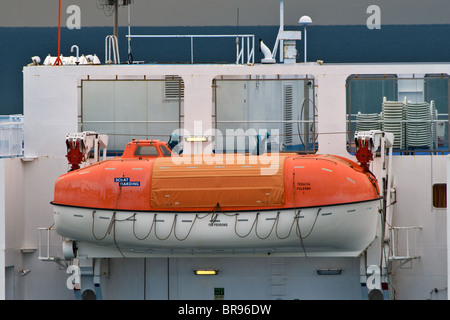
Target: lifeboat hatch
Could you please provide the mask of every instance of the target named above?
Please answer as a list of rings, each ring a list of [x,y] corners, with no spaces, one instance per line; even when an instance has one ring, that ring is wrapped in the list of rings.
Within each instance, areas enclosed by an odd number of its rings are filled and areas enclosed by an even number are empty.
[[[166,143],[159,140],[134,140],[128,143],[125,148],[122,158],[136,158],[140,159],[147,158],[164,157],[168,157],[172,156],[172,152]]]
[[[280,206],[284,204],[284,158],[283,156],[279,168],[275,174],[267,175],[262,175],[261,170],[269,165],[258,164],[246,165],[233,163],[222,166],[213,166],[206,164],[180,164],[174,165],[171,159],[157,158],[153,167],[151,194],[151,204],[153,208],[214,208],[218,204],[222,207],[257,207]]]

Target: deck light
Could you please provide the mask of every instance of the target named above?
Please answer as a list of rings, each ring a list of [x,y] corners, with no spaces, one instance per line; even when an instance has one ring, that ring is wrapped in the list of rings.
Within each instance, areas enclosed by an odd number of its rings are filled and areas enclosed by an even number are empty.
[[[189,136],[191,137],[187,137],[184,139],[188,142],[204,142],[208,141],[208,137],[204,136]]]
[[[311,24],[312,23],[312,19],[308,16],[302,16],[299,20],[299,22],[298,23],[303,26],[304,26],[304,61],[306,64],[307,60],[307,42],[306,29],[307,25]]]
[[[317,269],[317,273],[320,275],[340,275],[342,273],[342,269],[336,268],[323,268],[325,269],[319,268],[321,269]]]
[[[196,275],[216,275],[218,274],[218,270],[216,269],[194,269],[195,276]]]

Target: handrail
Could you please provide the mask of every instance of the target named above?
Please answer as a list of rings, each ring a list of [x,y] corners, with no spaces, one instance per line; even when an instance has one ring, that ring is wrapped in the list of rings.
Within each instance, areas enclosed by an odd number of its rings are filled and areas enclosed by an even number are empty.
[[[281,123],[316,123],[318,122],[312,119],[310,120],[217,120],[217,123],[276,123],[274,124]],[[178,123],[178,120],[84,120],[83,123],[140,123],[138,124],[147,123]]]
[[[0,116],[0,158],[20,157],[23,156],[23,151],[24,133],[23,128],[24,124],[23,120],[23,116],[19,115],[13,115],[9,116]]]
[[[118,41],[116,36],[114,35],[107,35],[105,39],[105,63],[109,63],[120,64],[120,59],[118,47]],[[112,61],[111,52],[111,48],[113,52],[113,59]]]
[[[38,227],[39,233],[39,234],[38,259],[44,261],[55,261],[57,258],[55,256],[51,256],[50,253],[50,232],[54,230],[51,227],[47,228],[40,227],[39,229]],[[42,246],[43,246],[42,231],[46,231],[46,236],[47,234],[45,248],[46,246],[45,254],[44,254]]]
[[[391,238],[391,247],[392,253],[389,258],[391,260],[409,260],[418,258],[421,256],[415,255],[415,249],[413,254],[411,254],[410,245],[409,232],[410,230],[415,231],[422,228],[422,226],[410,226],[408,227],[391,227],[390,229],[391,235],[390,240]],[[406,251],[404,255],[398,255],[398,251],[396,247],[396,239],[395,235],[397,232],[397,238],[400,230],[406,230],[404,237],[406,241],[405,245],[406,247],[405,251]],[[416,245],[416,234],[414,231],[414,242],[412,245],[414,246],[414,250]]]
[[[236,64],[244,64],[244,47],[247,46],[247,51],[246,49],[247,57],[247,64],[254,63],[255,45],[255,35],[248,34],[224,35],[129,35],[131,34],[125,36],[130,39],[131,38],[190,38],[191,63],[194,63],[194,47],[193,38],[236,38]],[[239,43],[242,43],[240,48]],[[246,39],[246,45],[244,39]]]

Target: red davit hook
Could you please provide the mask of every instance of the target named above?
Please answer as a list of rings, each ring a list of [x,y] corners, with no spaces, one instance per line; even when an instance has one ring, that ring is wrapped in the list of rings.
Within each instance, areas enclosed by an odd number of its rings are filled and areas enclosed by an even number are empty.
[[[76,170],[80,168],[80,164],[84,161],[85,161],[85,157],[84,156],[80,150],[80,141],[66,141],[67,147],[67,154],[66,156],[71,167],[70,171]]]
[[[61,25],[61,0],[59,0],[59,9],[58,26],[58,55],[54,63],[54,65],[63,65],[63,64],[60,58],[60,43]]]
[[[369,148],[370,141],[363,139],[358,139],[356,140],[357,146],[357,150],[355,154],[356,157],[361,166],[364,170],[365,172],[369,171],[369,162],[373,160],[373,154]]]

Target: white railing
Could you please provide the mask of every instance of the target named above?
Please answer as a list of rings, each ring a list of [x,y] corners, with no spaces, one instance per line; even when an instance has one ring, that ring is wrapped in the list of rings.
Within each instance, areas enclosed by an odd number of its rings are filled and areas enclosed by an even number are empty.
[[[108,35],[105,39],[105,63],[114,64],[120,64],[120,57],[119,53],[118,40],[116,36],[112,35]]]
[[[10,115],[8,116],[0,116],[0,158],[4,158],[17,157],[23,156],[23,145],[24,141],[23,124],[23,115]]]
[[[56,231],[50,227],[48,228],[38,228],[39,233],[38,254],[39,252],[38,258],[39,260],[44,261],[55,261],[61,259],[57,256],[53,255],[50,254],[51,240],[50,242],[52,232]]]
[[[133,38],[190,38],[190,62],[194,64],[194,38],[236,38],[236,64],[242,63],[240,64],[248,63],[246,64],[254,63],[255,47],[255,35],[242,34],[240,35],[129,35],[125,36],[130,39]],[[247,59],[245,63],[245,55]]]
[[[391,227],[390,229],[391,249],[391,253],[388,259],[392,261],[397,260],[402,260],[406,262],[412,259],[416,259],[420,257],[416,251],[417,242],[416,231],[422,229],[422,226],[412,226],[408,227]],[[404,240],[402,242],[404,245],[400,251],[397,242],[400,242],[400,240]]]

